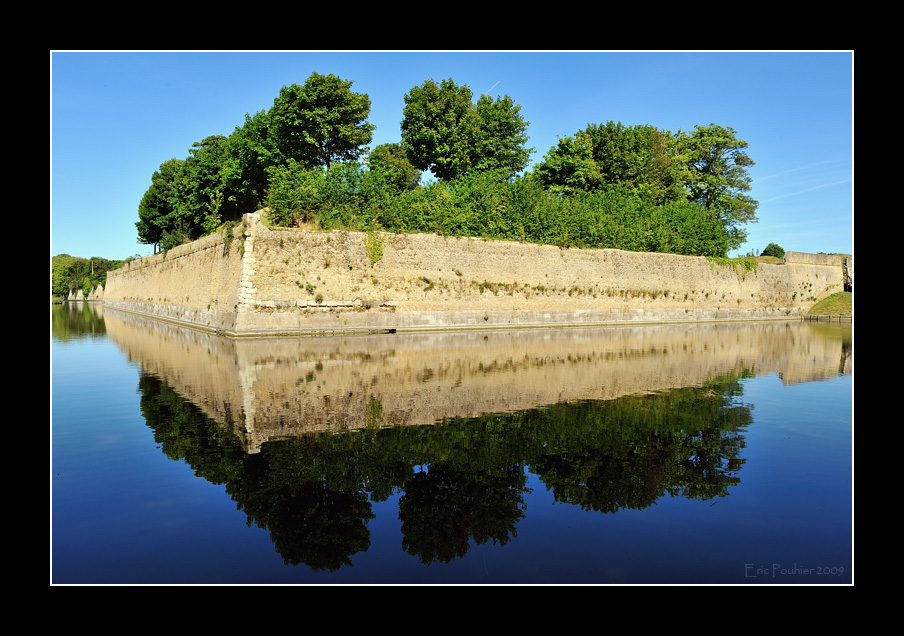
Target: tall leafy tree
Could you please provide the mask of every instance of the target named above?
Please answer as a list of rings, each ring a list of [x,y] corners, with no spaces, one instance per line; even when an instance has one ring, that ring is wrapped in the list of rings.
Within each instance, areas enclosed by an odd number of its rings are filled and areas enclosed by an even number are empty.
[[[558,140],[557,145],[549,150],[542,161],[534,167],[532,173],[548,192],[563,194],[574,194],[580,192],[592,191],[600,187],[603,183],[599,167],[593,157],[592,138],[584,131],[579,131],[573,136],[567,136]]]
[[[196,239],[213,230],[226,218],[222,215],[228,211],[223,204],[229,189],[224,180],[224,168],[227,156],[228,140],[224,135],[213,135],[193,144],[186,159],[172,159],[164,162],[152,176],[152,184],[139,202],[137,229],[139,242],[156,245],[165,250],[183,242]]]
[[[671,169],[671,135],[666,131],[661,131],[650,125],[625,126],[620,122],[609,121],[604,125],[588,125],[586,133],[590,139],[594,160],[599,168],[601,181],[606,184],[617,184],[639,194],[649,195],[658,203],[681,196]]]
[[[562,138],[545,156],[543,161],[535,167],[534,172],[547,189],[552,192],[572,193],[616,186],[622,190],[646,197],[656,203],[683,198],[681,185],[672,156],[673,139],[669,132],[659,130],[650,125],[628,126],[610,121],[605,124],[591,124],[569,137]]]
[[[439,179],[448,180],[466,172],[470,166],[470,159],[467,140],[471,137],[471,126],[473,122],[469,115],[473,107],[471,90],[466,85],[458,86],[451,79],[443,80],[438,84],[431,79],[410,90],[404,97],[403,119],[401,123],[402,143],[413,164],[420,170],[429,170]]]
[[[402,143],[412,163],[420,170],[429,170],[440,180],[451,180],[475,170],[491,170],[504,169],[511,177],[525,168],[532,150],[525,147],[528,138],[526,132],[528,124],[520,114],[520,107],[507,95],[495,100],[483,94],[476,104],[472,101],[473,93],[467,85],[458,85],[450,78],[439,83],[431,79],[409,91],[404,98],[402,129]]]
[[[138,216],[139,220],[135,223],[137,232],[137,241],[142,244],[153,245],[155,253],[163,234],[161,210],[157,207],[155,200],[156,196],[154,184],[152,184],[142,197],[139,203],[138,210]]]
[[[722,225],[729,236],[729,249],[738,248],[747,238],[742,224],[756,221],[755,213],[758,203],[744,193],[751,189],[747,168],[755,164],[745,151],[748,142],[737,139],[734,129],[713,124],[695,127],[693,131],[674,134],[647,125],[627,126],[610,121],[603,125],[591,124],[573,136],[562,138],[531,172],[549,192],[569,194],[614,188],[658,205],[687,200],[698,205]]]
[[[226,187],[223,180],[223,167],[225,163],[226,151],[228,139],[222,135],[212,135],[199,142],[195,142],[189,150],[189,155],[184,163],[185,180],[187,188],[185,204],[192,221],[193,229],[203,234],[213,231],[223,219],[222,215],[225,211],[222,206],[226,196]],[[199,237],[193,234],[192,239]]]
[[[508,95],[495,99],[483,93],[476,103],[474,113],[477,123],[473,130],[473,138],[471,152],[472,157],[471,162],[477,170],[504,170],[513,175],[523,171],[527,166],[530,154],[535,149],[525,147],[528,140],[527,130],[528,124],[520,114],[521,107],[512,100]]]
[[[252,115],[246,114],[243,125],[236,128],[228,138],[221,172],[225,193],[223,217],[227,220],[240,218],[241,214],[259,209],[263,205],[268,189],[269,170],[280,164],[282,158],[276,145],[270,123],[270,117],[267,111],[260,111]]]
[[[186,174],[185,161],[174,158],[164,162],[152,176],[152,183],[139,202],[138,211],[139,220],[136,224],[139,242],[158,246],[162,249],[168,249],[186,240],[190,240],[193,230],[191,218],[187,211],[188,185],[185,178]]]
[[[256,210],[266,201],[272,170],[292,163],[293,169],[309,170],[330,165],[335,162],[356,160],[372,137],[374,126],[366,122],[370,107],[369,97],[350,91],[351,83],[335,76],[313,73],[303,86],[293,85],[283,88],[270,110],[246,116],[244,124],[228,136],[213,135],[193,144],[186,159],[172,159],[162,164],[152,177],[152,183],[139,204],[139,219],[136,225],[139,241],[166,249],[214,230],[221,221],[238,219],[243,213]]]
[[[328,169],[334,161],[355,161],[362,152],[362,148],[370,142],[375,126],[366,121],[370,111],[371,103],[368,95],[351,92],[352,81],[343,80],[336,76],[313,73],[302,86],[295,84],[283,87],[269,112],[270,124],[276,145],[285,159],[293,158],[306,168],[324,166]]]
[[[748,143],[737,138],[734,129],[712,123],[707,126],[695,126],[694,131],[678,132],[676,150],[687,166],[686,187],[689,199],[709,210],[725,225],[730,237],[730,249],[736,249],[745,242],[747,234],[740,225],[757,221],[755,213],[759,203],[746,194],[750,189],[751,180],[747,169],[755,164],[746,151]]]

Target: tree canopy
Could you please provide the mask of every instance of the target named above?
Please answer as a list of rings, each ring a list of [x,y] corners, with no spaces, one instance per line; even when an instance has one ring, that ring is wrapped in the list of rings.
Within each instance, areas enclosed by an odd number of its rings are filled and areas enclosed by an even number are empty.
[[[746,240],[747,234],[741,225],[757,221],[755,214],[759,202],[744,194],[750,190],[751,179],[746,169],[755,163],[745,151],[748,146],[748,142],[737,139],[736,133],[732,128],[711,124],[707,126],[696,125],[693,131],[678,134],[676,138],[676,149],[687,168],[685,187],[688,191],[688,199],[711,211],[725,226],[730,236],[730,250],[741,246]]]
[[[245,213],[269,206],[273,221],[287,226],[306,222],[325,229],[362,229],[375,227],[402,232],[421,231],[534,241],[568,246],[601,247],[721,256],[745,241],[744,224],[755,221],[757,202],[745,194],[750,188],[748,145],[730,128],[713,124],[674,134],[647,124],[630,126],[608,120],[561,138],[529,172],[528,124],[511,96],[475,98],[470,88],[448,80],[423,82],[405,94],[399,141],[368,148],[375,127],[367,121],[371,105],[369,96],[352,91],[353,81],[314,72],[303,84],[284,85],[270,108],[250,115],[228,135],[212,135],[192,144],[185,159],[171,158],[160,164],[138,206],[138,240],[164,250],[217,230],[222,223],[237,221]],[[437,180],[427,185],[421,184],[422,171],[429,170]]]
[[[151,185],[139,203],[137,229],[138,241],[165,250],[214,231],[222,222],[236,220],[245,212],[259,209],[264,203],[270,188],[270,178],[273,170],[290,164],[301,170],[331,167],[334,163],[356,160],[365,150],[375,126],[366,121],[370,111],[370,100],[368,95],[351,92],[352,81],[343,80],[334,75],[313,73],[303,85],[293,84],[283,87],[270,109],[253,115],[246,114],[244,124],[236,127],[231,136],[213,135],[191,145],[188,158],[165,161],[152,176]]]
[[[313,73],[303,86],[293,84],[282,88],[269,113],[274,140],[284,159],[294,159],[306,169],[323,166],[329,169],[334,161],[356,161],[362,152],[361,148],[370,143],[375,126],[366,122],[371,105],[368,95],[351,92],[352,81],[343,80],[336,76]]]
[[[408,157],[406,150],[400,143],[378,145],[370,154],[368,158],[368,165],[371,171],[382,174],[392,186],[400,192],[413,190],[420,184],[421,176],[421,171],[415,167]]]
[[[747,239],[742,224],[756,221],[755,212],[759,203],[745,194],[750,188],[750,178],[746,168],[755,164],[745,151],[748,142],[737,139],[734,129],[713,124],[695,127],[694,131],[673,133],[648,125],[628,126],[610,121],[603,125],[592,124],[574,134],[560,139],[532,171],[548,191],[563,194],[574,194],[616,187],[657,204],[685,200],[699,205],[723,225],[729,235],[729,249],[737,248]]]
[[[772,256],[778,258],[784,258],[785,254],[785,250],[780,246],[773,242],[767,245],[762,252],[760,256]]]
[[[150,186],[139,203],[138,211],[139,221],[136,223],[139,241],[146,244],[159,244],[164,249],[180,244],[185,238],[192,238],[194,233],[189,220],[191,216],[189,208],[188,183],[186,177],[186,168],[184,160],[173,158],[162,163],[157,171],[153,173]]]
[[[404,97],[405,103],[401,125],[402,143],[412,163],[420,170],[430,170],[438,179],[451,180],[477,170],[504,170],[512,177],[527,166],[532,149],[526,148],[528,124],[520,114],[520,107],[508,95],[495,99],[483,94],[475,104],[472,100],[473,93],[467,85],[458,85],[450,78],[439,83],[431,79],[410,90]]]

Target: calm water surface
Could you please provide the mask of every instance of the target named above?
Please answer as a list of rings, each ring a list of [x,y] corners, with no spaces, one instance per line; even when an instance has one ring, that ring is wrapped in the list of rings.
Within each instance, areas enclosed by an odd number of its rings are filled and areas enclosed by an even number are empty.
[[[52,437],[52,584],[323,584],[330,583],[605,584],[850,584],[853,580],[853,355],[851,326],[785,322],[366,336],[243,341],[201,333],[81,303],[52,308],[51,381]]]

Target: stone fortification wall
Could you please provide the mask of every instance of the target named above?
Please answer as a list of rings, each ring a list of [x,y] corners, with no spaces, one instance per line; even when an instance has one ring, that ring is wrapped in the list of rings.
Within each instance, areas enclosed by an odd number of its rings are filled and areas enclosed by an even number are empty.
[[[842,273],[843,291],[852,291],[853,287],[853,255],[831,254],[814,254],[798,252],[787,252],[783,260],[784,264],[793,266],[802,265],[818,265],[841,268]]]
[[[236,229],[230,250],[221,234],[136,262],[109,277],[103,301],[115,307],[239,335],[305,334],[357,330],[411,330],[472,327],[493,327],[786,318],[801,316],[817,300],[844,288],[843,263],[795,258],[782,265],[761,264],[752,271],[714,263],[705,258],[611,250],[580,250],[504,241],[419,234],[367,234],[356,232],[317,232],[266,227],[258,214],[246,215],[243,225]]]
[[[243,237],[246,227],[242,225],[231,230],[230,238],[225,234],[210,235],[194,242],[174,248],[166,252],[131,261],[119,269],[108,272],[103,298],[104,304],[112,307],[217,331],[232,332],[235,328],[243,261]]]
[[[840,267],[844,267],[844,261],[850,257],[846,255],[834,254],[816,254],[790,251],[785,253],[783,260],[785,264],[807,264]]]

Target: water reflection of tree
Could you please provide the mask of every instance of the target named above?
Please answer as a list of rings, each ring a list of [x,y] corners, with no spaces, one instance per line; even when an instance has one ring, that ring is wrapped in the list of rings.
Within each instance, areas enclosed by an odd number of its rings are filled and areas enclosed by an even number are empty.
[[[740,430],[752,421],[750,409],[733,401],[740,390],[737,382],[729,380],[702,388],[690,387],[650,395],[630,396],[607,402],[560,405],[540,411],[537,429],[547,430],[538,437],[548,441],[529,461],[530,468],[553,493],[556,501],[579,505],[584,509],[610,513],[623,509],[644,509],[665,494],[703,500],[727,496],[729,487],[740,482],[736,475],[743,462],[739,455],[745,444]]]
[[[402,522],[403,549],[426,564],[436,561],[447,562],[463,557],[468,551],[472,539],[478,546],[491,541],[502,546],[516,536],[515,526],[524,516],[524,504],[522,494],[525,490],[526,474],[521,465],[511,465],[499,470],[463,470],[440,462],[414,474],[404,485],[405,494],[399,500],[399,517]]]
[[[315,570],[334,570],[351,564],[351,556],[370,547],[368,523],[374,516],[371,505],[398,493],[403,549],[426,564],[464,557],[471,544],[495,543],[503,546],[517,536],[516,525],[524,517],[527,471],[535,473],[557,501],[604,513],[646,508],[664,495],[704,499],[726,496],[742,465],[743,428],[751,422],[751,410],[740,401],[741,387],[736,378],[723,378],[703,386],[601,402],[581,402],[471,419],[454,419],[435,426],[366,429],[348,434],[322,434],[263,444],[260,454],[245,455],[238,440],[154,376],[141,376],[142,410],[165,456],[188,463],[199,477],[222,485],[251,523],[268,530],[276,548],[287,564],[305,564]]]
[[[351,563],[350,555],[369,549],[370,541],[366,522],[374,517],[367,495],[346,469],[351,465],[345,455],[331,458],[327,449],[311,447],[310,439],[265,445],[260,454],[247,456],[236,437],[225,433],[196,406],[185,400],[156,376],[142,374],[139,381],[142,411],[157,443],[166,456],[174,460],[183,460],[194,469],[196,475],[216,484],[224,484],[229,495],[247,515],[247,523],[269,530],[274,545],[287,564],[306,564],[314,570],[335,570]]]
[[[54,340],[62,341],[75,339],[99,337],[107,333],[100,305],[95,302],[79,301],[77,302],[68,302],[52,306],[51,321],[51,333]]]
[[[364,492],[333,490],[324,482],[304,481],[300,483],[284,482],[275,484],[268,480],[268,484],[259,491],[250,491],[243,510],[249,515],[249,526],[253,518],[260,527],[270,529],[270,536],[278,553],[283,557],[285,563],[293,565],[306,564],[314,570],[335,570],[344,565],[351,565],[350,555],[369,549],[370,537],[366,524],[374,515]]]

